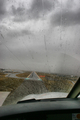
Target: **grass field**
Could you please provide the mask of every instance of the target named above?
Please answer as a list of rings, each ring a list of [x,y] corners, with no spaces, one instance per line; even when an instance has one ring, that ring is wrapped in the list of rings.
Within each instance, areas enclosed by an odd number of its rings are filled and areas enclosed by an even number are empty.
[[[9,78],[5,77],[5,74],[4,73],[0,73],[0,91],[12,91],[18,87],[23,81],[24,79],[13,78]]]
[[[26,77],[32,72],[26,72],[18,74],[15,76],[20,77]]]
[[[49,90],[51,92],[69,92],[73,86],[74,84],[73,85],[72,81],[75,83],[77,81],[78,77],[74,76],[76,77],[66,76],[61,76],[54,74],[55,75],[51,74],[38,72],[37,74],[39,75],[43,75],[46,77],[41,77],[42,81],[43,79],[44,84],[48,91]],[[0,73],[0,91],[12,91],[16,89],[24,80],[24,79],[15,78],[11,78],[5,77],[5,74],[4,73]],[[24,72],[26,73],[21,73],[16,75],[16,76],[21,77],[26,77],[32,72]]]
[[[79,78],[76,76],[74,76],[72,77],[68,75],[61,75],[55,74],[43,73],[37,72],[38,75],[44,75],[45,77],[45,79],[51,80],[49,79],[56,80],[70,80],[75,81]]]
[[[41,78],[43,81],[48,91],[49,90],[51,92],[69,92],[72,88],[74,84],[72,83],[76,83],[76,82],[78,78],[77,76],[72,77],[67,75],[64,76],[62,75],[53,74],[43,73],[38,72],[37,74],[39,75],[43,75],[46,77],[41,77]]]
[[[43,80],[45,87],[46,85],[47,90],[49,90],[51,92],[68,92],[72,89],[73,85],[73,83],[71,81],[67,80],[57,80],[59,81],[55,80],[47,80],[44,78],[41,79]]]
[[[0,78],[4,77],[8,74],[4,74],[3,72],[0,72]]]

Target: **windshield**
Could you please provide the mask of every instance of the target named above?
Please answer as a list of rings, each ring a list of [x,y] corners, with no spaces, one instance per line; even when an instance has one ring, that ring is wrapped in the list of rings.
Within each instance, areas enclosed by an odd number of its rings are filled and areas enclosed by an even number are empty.
[[[0,104],[7,105],[16,103],[22,99],[27,96],[28,99],[30,99],[32,94],[32,98],[44,98],[66,97],[76,82],[78,78],[80,75],[80,55],[79,51],[80,47],[80,32],[79,34],[80,25],[79,27],[80,21],[80,1],[78,0],[0,0],[0,97],[1,95]],[[41,95],[37,97],[36,95],[40,95],[39,94]]]

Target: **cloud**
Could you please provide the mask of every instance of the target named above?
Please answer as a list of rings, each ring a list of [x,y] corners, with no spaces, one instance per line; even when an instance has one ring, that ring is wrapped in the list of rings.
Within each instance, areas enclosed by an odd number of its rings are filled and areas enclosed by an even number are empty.
[[[32,35],[34,34],[30,31],[25,29],[23,30],[18,31],[20,30],[15,31],[17,30],[10,30],[7,34],[8,36],[13,38],[16,37],[14,38],[26,35]]]
[[[26,14],[26,10],[23,6],[19,6],[17,9],[13,4],[12,6],[12,13],[14,17],[13,21],[14,20],[16,22],[20,22],[25,21]]]
[[[54,3],[53,1],[53,5],[51,1],[47,0],[33,0],[31,7],[29,10],[30,16],[30,18],[35,19],[41,18],[39,17],[42,16],[43,13],[44,15],[52,9],[53,6],[54,8]]]
[[[77,9],[76,10],[72,4],[71,5],[71,9],[69,8],[62,8],[62,11],[61,9],[51,16],[51,25],[56,26],[61,26],[59,25],[64,26],[71,26],[75,25],[80,24],[80,7]],[[72,3],[73,3],[73,2],[72,1]],[[69,4],[69,6],[70,6],[70,5]]]
[[[12,8],[13,14],[18,15],[23,15],[24,13],[25,8],[21,7],[15,8],[12,4]]]
[[[5,8],[5,0],[0,0],[0,15],[4,15],[6,11]]]
[[[6,10],[6,0],[0,0],[0,19],[4,17],[7,11]]]
[[[14,19],[12,19],[16,22],[24,22],[25,20],[34,19],[35,19],[35,20],[43,17],[43,15],[45,15],[49,12],[54,8],[56,3],[58,2],[56,1],[55,3],[55,0],[54,1],[50,0],[33,0],[30,6],[30,8],[26,9],[28,8],[24,6],[26,5],[20,5],[16,8],[13,4],[12,7],[12,12],[14,16]]]

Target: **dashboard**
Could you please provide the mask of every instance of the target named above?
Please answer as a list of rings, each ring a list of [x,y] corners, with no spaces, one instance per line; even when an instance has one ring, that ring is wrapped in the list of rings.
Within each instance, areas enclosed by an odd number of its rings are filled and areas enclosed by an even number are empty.
[[[41,112],[37,112],[24,114],[13,115],[11,116],[2,117],[1,120],[80,120],[80,113],[52,113],[52,111],[46,111],[42,113]]]
[[[80,120],[80,98],[71,99],[67,98],[62,98],[64,99],[60,98],[62,99],[52,99],[37,101],[36,102],[20,103],[14,105],[4,106],[0,107],[0,120],[34,120],[32,119],[37,120]]]

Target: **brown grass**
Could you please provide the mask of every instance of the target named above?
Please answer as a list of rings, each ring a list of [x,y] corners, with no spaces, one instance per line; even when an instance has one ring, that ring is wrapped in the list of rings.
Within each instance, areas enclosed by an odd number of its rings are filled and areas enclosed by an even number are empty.
[[[47,89],[51,92],[68,92],[72,89],[73,85],[73,83],[71,81],[67,80],[47,80],[44,78],[42,78],[43,81]]]
[[[37,72],[38,75],[44,75],[45,77],[45,79],[50,80],[50,79],[55,80],[70,80],[74,81],[78,80],[78,77],[76,76],[71,77],[70,75],[66,75],[62,76],[64,75],[53,74],[45,73]]]
[[[0,71],[0,76],[5,75],[7,75],[5,73],[1,72]]]
[[[1,77],[0,80],[0,91],[12,91],[16,89],[24,80],[23,79],[13,78]]]
[[[4,78],[7,74],[3,75],[0,75],[0,78]]]
[[[78,77],[72,77],[72,78],[69,76],[59,76],[54,74],[53,76],[53,74],[43,73],[38,72],[37,74],[40,75],[45,75],[45,77],[41,77],[41,78],[43,81],[46,88],[51,92],[68,92],[72,89],[73,85],[73,83],[69,80],[71,80],[75,82],[77,81]],[[13,78],[9,78],[5,77],[5,74],[4,73],[0,73],[0,91],[12,91],[16,89],[24,80],[25,79]],[[15,76],[22,77],[26,77],[32,72],[26,72],[24,73],[18,74]]]
[[[4,78],[7,74],[5,74],[2,72],[0,72],[0,78]]]
[[[42,79],[46,87],[50,92],[69,92],[72,88],[74,84],[71,81],[73,81],[75,84],[78,79],[78,77],[77,76],[71,77],[71,76],[68,76],[68,75],[62,76],[62,75],[57,75],[57,74],[48,74],[48,73],[44,73],[43,74],[39,72],[38,75],[45,75],[45,77],[41,77],[42,80]],[[71,81],[70,81],[71,80]]]
[[[75,84],[78,79],[78,77],[76,76],[70,77],[72,76],[67,75],[61,76],[63,75],[51,74],[38,72],[37,74],[39,75],[43,75],[46,77],[41,77],[41,78],[43,81],[47,89],[51,92],[70,92],[70,91],[72,88],[74,84],[70,81],[73,81]]]
[[[26,77],[32,72],[26,72],[24,73],[18,74],[15,76],[20,77]]]

